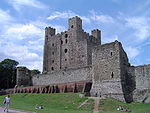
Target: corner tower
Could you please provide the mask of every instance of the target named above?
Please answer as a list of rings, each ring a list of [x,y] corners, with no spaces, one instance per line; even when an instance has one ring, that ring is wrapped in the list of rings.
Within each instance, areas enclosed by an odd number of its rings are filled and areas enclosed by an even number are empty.
[[[80,30],[82,30],[82,20],[77,16],[74,17],[69,19],[68,24],[69,22],[68,27],[68,31],[77,30],[75,31]]]
[[[45,30],[45,39],[44,46],[43,59],[43,72],[46,71],[48,71],[48,41],[49,41],[51,37],[55,35],[55,29],[50,27],[46,27]]]
[[[101,44],[101,31],[97,29],[95,29],[91,31],[92,36],[96,38],[97,40],[97,42]]]

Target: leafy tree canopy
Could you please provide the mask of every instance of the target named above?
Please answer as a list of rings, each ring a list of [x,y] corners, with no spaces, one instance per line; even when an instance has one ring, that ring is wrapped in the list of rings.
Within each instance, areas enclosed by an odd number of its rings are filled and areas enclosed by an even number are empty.
[[[0,61],[0,65],[5,68],[11,69],[15,69],[16,67],[16,66],[20,63],[14,60],[8,59],[4,59],[1,63]]]

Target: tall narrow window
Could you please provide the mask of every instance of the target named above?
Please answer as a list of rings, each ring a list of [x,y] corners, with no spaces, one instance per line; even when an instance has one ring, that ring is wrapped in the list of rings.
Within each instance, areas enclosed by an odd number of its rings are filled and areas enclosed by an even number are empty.
[[[111,51],[111,55],[112,57],[112,53]]]
[[[114,76],[113,72],[112,71],[111,78],[115,77]]]
[[[61,44],[63,44],[63,41],[61,39]]]
[[[65,41],[67,45],[68,40],[66,39]]]

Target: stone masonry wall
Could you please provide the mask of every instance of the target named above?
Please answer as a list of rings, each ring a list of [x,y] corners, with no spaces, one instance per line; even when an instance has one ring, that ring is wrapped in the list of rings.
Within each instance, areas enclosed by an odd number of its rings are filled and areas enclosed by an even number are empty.
[[[139,66],[135,66],[135,74],[136,88],[133,93],[133,95],[134,101],[141,102],[150,102],[150,65],[143,65]]]
[[[120,46],[118,41],[115,41],[115,42],[107,44],[106,44],[99,46],[95,46],[94,50],[93,48],[92,59],[92,67],[93,65],[92,72],[92,81],[93,83],[91,93],[93,96],[96,92],[102,95],[111,97],[124,101],[124,99],[122,89],[120,75],[121,77],[120,66],[120,53],[119,46]]]
[[[32,85],[31,78],[30,74],[31,75],[30,71],[26,68],[23,69],[17,68],[17,77],[16,82],[18,83],[16,83],[18,86],[25,85],[27,86]]]
[[[133,71],[132,68],[129,68],[130,66],[130,64],[129,64],[127,55],[123,49],[121,43],[120,44],[120,66],[121,74],[120,79],[121,77],[121,83],[124,96],[125,100],[125,101],[129,103],[133,101],[133,95],[132,93],[135,88],[135,84],[134,80],[135,82],[134,76],[132,72]],[[130,69],[130,71],[128,70]]]
[[[91,75],[92,75],[91,71],[91,67],[89,66],[86,67],[74,69],[71,69],[63,71],[53,72],[55,73],[49,73],[44,75],[43,73],[43,75],[39,74],[41,75],[36,75],[32,77],[32,81],[33,85],[43,85],[58,84],[65,83],[74,82],[87,80],[91,81]]]

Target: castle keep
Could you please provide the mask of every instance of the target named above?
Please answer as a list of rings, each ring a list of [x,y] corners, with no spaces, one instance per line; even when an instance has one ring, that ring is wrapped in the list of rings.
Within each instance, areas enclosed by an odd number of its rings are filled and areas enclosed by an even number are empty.
[[[68,31],[63,32],[60,34],[55,35],[55,29],[48,27],[45,28],[45,37],[44,52],[43,71],[51,72],[55,72],[61,70],[73,68],[78,68],[87,66],[92,64],[92,47],[101,43],[101,32],[97,29],[96,29],[92,31],[92,35],[90,35],[83,30],[82,27],[82,20],[78,17],[74,17],[70,19],[69,20]]]
[[[55,35],[55,29],[50,27],[45,27],[45,41],[44,45],[43,66],[43,74],[35,75],[28,78],[22,73],[26,71],[17,69],[17,85],[27,85],[25,81],[29,81],[33,86],[52,85],[54,84],[59,86],[60,90],[64,90],[68,87],[68,91],[73,85],[67,86],[70,84],[74,84],[73,87],[78,89],[83,92],[87,92],[94,96],[96,92],[97,94],[102,96],[115,98],[122,101],[130,102],[134,101],[139,102],[150,102],[150,65],[132,66],[129,64],[127,55],[122,47],[121,43],[117,41],[105,44],[101,44],[101,31],[97,29],[92,30],[90,35],[82,29],[82,21],[78,16],[71,18],[70,17],[68,27],[68,31],[62,32]]]

